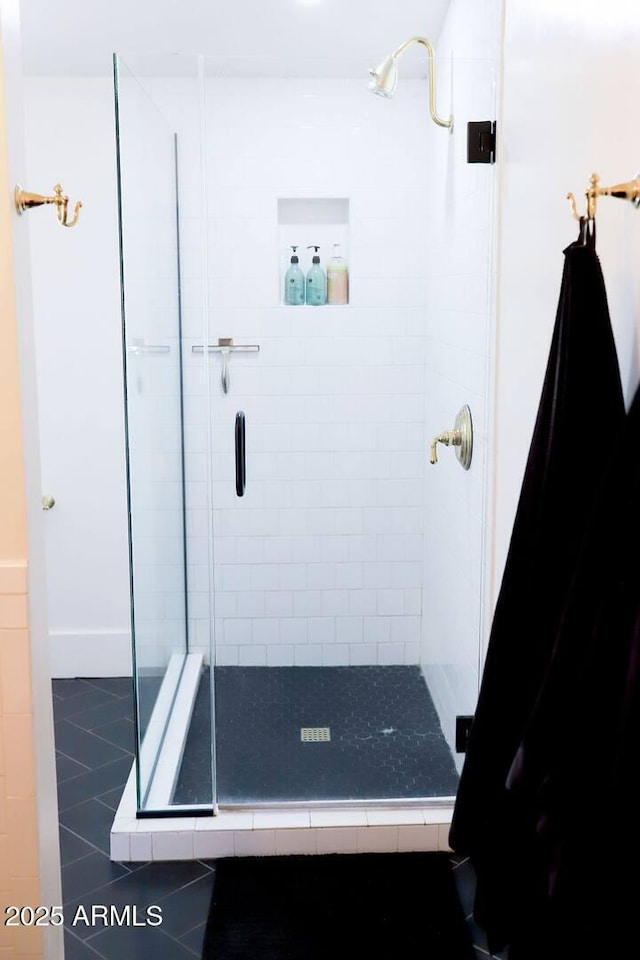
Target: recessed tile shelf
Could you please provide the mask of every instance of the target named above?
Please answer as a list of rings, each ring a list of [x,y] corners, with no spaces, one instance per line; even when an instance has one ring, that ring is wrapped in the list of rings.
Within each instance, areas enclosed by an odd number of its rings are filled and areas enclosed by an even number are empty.
[[[277,205],[279,248],[279,303],[286,306],[284,299],[284,278],[289,265],[293,245],[298,247],[299,264],[305,276],[311,265],[313,253],[308,247],[315,245],[320,246],[321,267],[326,272],[328,263],[333,253],[333,244],[340,243],[340,253],[349,267],[349,237],[350,203],[349,198],[296,197],[298,198],[278,198]],[[325,306],[339,306],[329,304]]]

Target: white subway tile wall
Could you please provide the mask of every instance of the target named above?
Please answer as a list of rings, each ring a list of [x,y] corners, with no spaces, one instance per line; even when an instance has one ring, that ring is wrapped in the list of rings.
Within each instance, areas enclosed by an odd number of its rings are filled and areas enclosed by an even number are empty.
[[[182,178],[181,199],[189,627],[192,647],[209,653],[212,616],[217,664],[291,665],[420,663],[429,679],[449,738],[455,717],[477,683],[483,509],[487,341],[489,325],[490,229],[493,169],[466,164],[466,121],[493,116],[494,62],[473,60],[451,63],[442,58],[439,97],[447,104],[454,76],[455,135],[427,122],[425,80],[405,78],[392,104],[369,95],[365,79],[210,79],[206,81],[206,179],[208,220],[204,223],[201,199],[195,189],[200,173],[196,136],[180,134],[193,120],[190,85],[177,80],[151,81],[154,96],[178,129]],[[280,281],[289,251],[281,249],[277,202],[282,198],[348,199],[349,306],[282,307]],[[471,472],[463,473],[451,451],[444,451],[437,469],[427,465],[430,437],[450,426],[465,401],[472,406],[476,442]],[[191,353],[207,336],[259,344],[261,353],[231,357],[229,394],[220,389],[220,359]],[[215,609],[208,605],[207,418],[211,418]],[[235,494],[234,419],[243,410],[247,432],[247,489],[242,499]],[[203,233],[209,246],[206,261],[198,253]],[[311,251],[301,250],[301,267],[308,270]],[[465,28],[457,21],[449,30],[457,38]],[[207,379],[211,389],[211,409],[207,412]],[[323,266],[332,251],[321,249]]]
[[[429,208],[427,133],[422,122],[424,82],[407,79],[401,98],[391,106],[369,95],[365,80],[253,79],[208,79],[206,87],[206,182],[209,219],[204,225],[199,198],[181,195],[188,582],[190,645],[209,653],[207,514],[207,363],[211,395],[216,663],[230,665],[334,665],[418,662],[422,605],[425,441],[424,416]],[[350,305],[343,307],[282,307],[280,281],[288,250],[279,248],[278,198],[340,198],[349,200]],[[180,131],[193,123],[190,83],[152,80],[153,94],[178,129],[182,181],[197,182],[199,171],[197,139]],[[222,337],[260,345],[260,354],[231,357],[229,394],[220,389],[220,359],[193,354],[191,347],[204,342],[203,309],[205,283],[209,308],[208,327],[211,343]],[[237,410],[245,412],[247,435],[247,489],[242,499],[235,494],[234,421]],[[200,257],[199,237],[206,229],[208,262]],[[302,270],[308,270],[311,251],[300,250]],[[312,242],[313,226],[300,225],[307,241]],[[327,245],[320,250],[323,267],[332,252]],[[317,230],[328,243],[330,225]]]

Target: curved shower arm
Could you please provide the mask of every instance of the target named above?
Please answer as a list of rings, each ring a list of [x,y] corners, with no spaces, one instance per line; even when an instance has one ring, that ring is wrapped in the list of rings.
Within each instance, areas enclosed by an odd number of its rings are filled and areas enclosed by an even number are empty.
[[[432,120],[439,126],[452,129],[453,125],[453,118],[451,115],[447,121],[438,116],[436,105],[435,82],[435,53],[433,45],[427,38],[420,36],[414,36],[400,45],[391,55],[394,59],[403,53],[407,48],[415,43],[423,45],[427,50],[429,62],[429,109]]]

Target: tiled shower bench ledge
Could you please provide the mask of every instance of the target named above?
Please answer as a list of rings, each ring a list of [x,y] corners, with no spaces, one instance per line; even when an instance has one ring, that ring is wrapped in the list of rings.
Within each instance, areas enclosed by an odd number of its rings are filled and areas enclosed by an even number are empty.
[[[111,829],[110,854],[113,861],[151,861],[208,859],[241,856],[382,852],[449,851],[448,836],[453,804],[446,800],[423,806],[382,806],[332,807],[328,805],[312,808],[221,810],[217,816],[135,819],[135,773],[132,769]]]

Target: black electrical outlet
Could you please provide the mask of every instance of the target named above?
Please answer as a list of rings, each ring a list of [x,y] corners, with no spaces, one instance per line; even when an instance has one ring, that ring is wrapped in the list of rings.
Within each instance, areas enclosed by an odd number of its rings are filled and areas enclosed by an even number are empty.
[[[460,715],[456,717],[455,748],[457,753],[466,753],[470,732],[473,720],[473,715]]]

